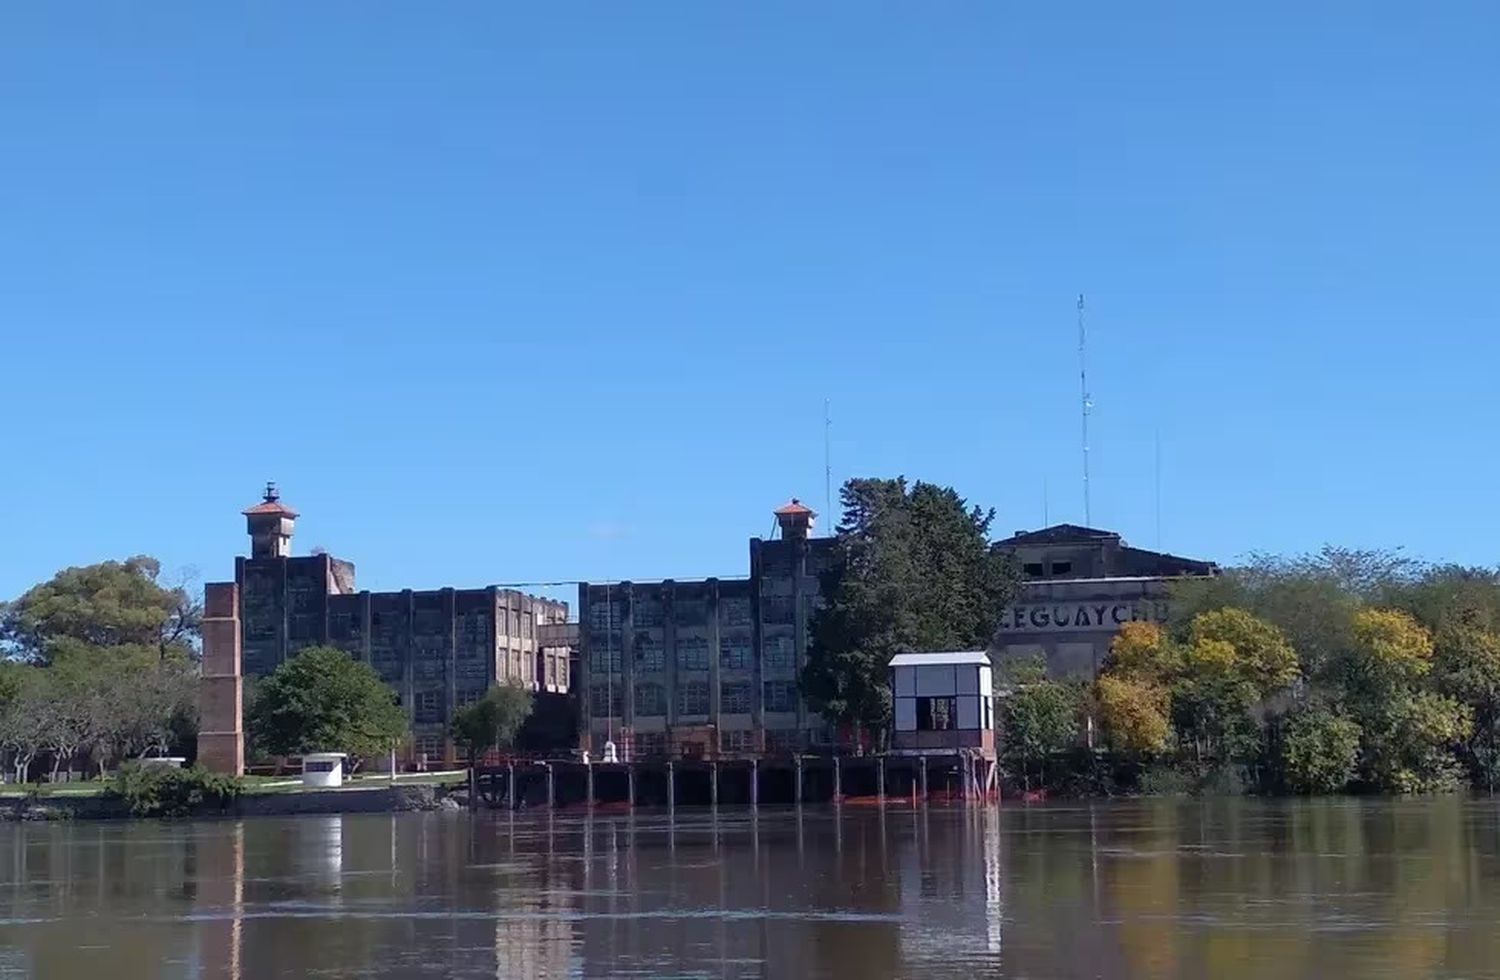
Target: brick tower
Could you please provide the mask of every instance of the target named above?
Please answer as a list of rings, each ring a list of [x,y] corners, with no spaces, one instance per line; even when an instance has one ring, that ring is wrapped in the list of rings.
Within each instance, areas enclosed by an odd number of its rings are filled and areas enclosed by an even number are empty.
[[[234,583],[209,583],[205,589],[205,602],[202,628],[203,650],[199,700],[201,720],[198,738],[198,764],[211,771],[236,776],[243,775],[244,761],[241,660],[241,635],[238,611],[238,586]]]

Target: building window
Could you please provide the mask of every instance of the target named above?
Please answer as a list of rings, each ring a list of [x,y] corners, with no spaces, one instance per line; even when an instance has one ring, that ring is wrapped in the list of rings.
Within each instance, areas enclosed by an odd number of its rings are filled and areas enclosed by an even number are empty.
[[[1051,576],[1058,576],[1070,574],[1072,570],[1072,561],[1054,561],[1051,565]]]
[[[633,740],[631,748],[631,754],[633,758],[642,758],[661,757],[667,755],[668,747],[665,732],[644,732],[635,734]]]
[[[721,639],[720,658],[720,668],[731,670],[742,670],[749,669],[751,665],[751,642],[749,636],[730,636]]]
[[[659,672],[664,670],[664,650],[661,640],[648,634],[638,634],[635,639],[635,663],[637,672]]]
[[[707,603],[701,599],[679,599],[674,604],[674,622],[680,626],[701,626],[707,621]]]
[[[666,714],[666,700],[665,689],[661,684],[653,683],[638,683],[635,687],[635,714],[642,716],[661,716]]]
[[[720,694],[721,694],[720,707],[721,713],[749,713],[752,709],[752,687],[750,682],[744,681],[721,683]]]
[[[798,751],[802,748],[800,732],[794,729],[780,729],[778,730],[767,730],[765,734],[766,740],[766,751],[773,753],[789,753]]]
[[[1023,572],[1026,578],[1039,578],[1044,576],[1044,567],[1042,563],[1038,562],[1029,562],[1023,564]]]
[[[751,624],[751,606],[749,598],[729,598],[720,600],[719,613],[721,621],[727,626],[746,626]]]
[[[790,596],[770,596],[762,598],[761,607],[762,621],[771,624],[791,624],[794,620],[794,605]]]
[[[617,717],[622,714],[621,710],[622,692],[619,684],[597,684],[590,687],[590,698],[591,714],[596,717]]]
[[[473,704],[482,699],[486,693],[484,689],[461,689],[455,692],[456,708],[463,708]]]
[[[728,730],[719,732],[719,748],[722,753],[747,753],[755,751],[754,738],[754,732],[749,730]]]
[[[796,683],[787,681],[768,681],[763,683],[763,706],[766,712],[790,712],[796,710],[797,700]]]
[[[664,613],[662,604],[658,601],[647,599],[636,600],[633,609],[633,625],[639,628],[650,628],[664,626]]]
[[[590,651],[590,669],[596,674],[621,673],[621,650],[616,646],[614,649],[595,649]]]
[[[414,720],[419,723],[441,722],[443,718],[443,694],[439,691],[419,691],[415,693],[414,704]]]
[[[709,655],[707,639],[702,637],[683,637],[678,639],[676,652],[678,668],[685,671],[701,671],[709,669]]]
[[[707,715],[709,711],[709,684],[705,681],[689,681],[679,684],[677,692],[677,707],[679,715]]]
[[[765,651],[765,666],[769,669],[789,669],[796,666],[796,656],[795,645],[791,636],[767,636],[764,641]]]
[[[444,755],[444,739],[440,736],[430,735],[418,736],[414,741],[414,750],[416,754],[429,760],[443,759]]]
[[[918,731],[950,731],[956,726],[956,698],[951,697],[920,697],[916,699],[916,723]]]
[[[589,615],[589,622],[591,629],[603,631],[617,628],[622,622],[622,610],[620,600],[613,600],[606,602],[599,600],[590,602]]]

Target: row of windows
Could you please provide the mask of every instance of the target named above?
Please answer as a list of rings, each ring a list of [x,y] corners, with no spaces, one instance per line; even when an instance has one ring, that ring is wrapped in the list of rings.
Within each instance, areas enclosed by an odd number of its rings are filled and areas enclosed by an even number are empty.
[[[619,599],[608,601],[596,600],[590,602],[588,620],[590,627],[595,630],[615,629],[624,623],[626,612],[624,603]],[[631,622],[637,628],[655,628],[665,626],[666,617],[664,604],[656,600],[639,598],[630,609]],[[751,604],[749,598],[721,598],[718,608],[720,622],[730,626],[746,626],[752,623]],[[687,626],[700,625],[707,621],[707,603],[700,599],[683,599],[675,602],[673,608],[673,619],[677,625]]]
[[[679,715],[707,715],[710,710],[710,684],[705,681],[688,681],[677,685],[676,710]],[[753,712],[754,685],[748,681],[727,681],[720,685],[720,713],[740,714]],[[765,681],[761,690],[764,710],[770,712],[791,712],[797,709],[797,686],[792,681]],[[635,714],[641,716],[664,716],[667,712],[668,700],[665,686],[655,683],[643,682],[635,685]],[[590,687],[591,714],[598,717],[622,715],[622,684],[595,684]]]
[[[706,637],[681,638],[677,643],[676,660],[678,669],[684,671],[707,671],[710,663],[710,648]],[[719,667],[731,670],[751,669],[753,657],[752,646],[748,637],[733,637],[720,644]],[[791,636],[776,636],[765,639],[765,666],[770,669],[793,669],[796,665],[796,652]],[[635,670],[639,673],[655,673],[665,670],[665,650],[659,642],[637,640],[634,650]],[[590,653],[590,668],[597,673],[619,673],[622,669],[622,649],[606,646],[592,649]]]

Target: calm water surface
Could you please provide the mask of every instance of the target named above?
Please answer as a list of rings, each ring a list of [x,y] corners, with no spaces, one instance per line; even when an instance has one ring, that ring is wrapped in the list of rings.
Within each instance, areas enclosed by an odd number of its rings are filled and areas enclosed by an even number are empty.
[[[423,814],[262,819],[244,822],[0,825],[0,977],[88,978],[287,977],[1152,977],[1394,978],[1500,976],[1500,807],[1489,801],[1155,801],[1005,809],[773,810],[607,816]]]

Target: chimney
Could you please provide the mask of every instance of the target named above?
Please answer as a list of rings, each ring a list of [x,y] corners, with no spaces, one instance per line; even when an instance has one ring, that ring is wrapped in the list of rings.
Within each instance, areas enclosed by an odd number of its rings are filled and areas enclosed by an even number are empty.
[[[805,540],[809,537],[816,515],[812,510],[804,505],[795,497],[789,503],[777,509],[774,514],[781,531],[784,540]]]

